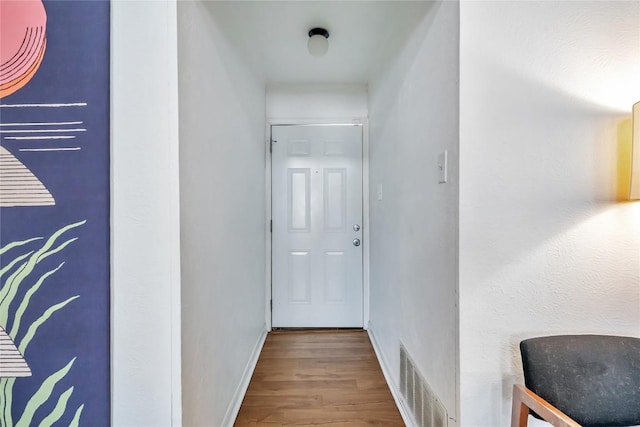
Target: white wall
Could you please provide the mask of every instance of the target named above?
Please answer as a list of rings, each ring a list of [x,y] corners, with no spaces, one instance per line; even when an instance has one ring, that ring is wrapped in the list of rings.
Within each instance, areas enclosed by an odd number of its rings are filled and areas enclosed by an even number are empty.
[[[450,425],[456,425],[457,347],[457,293],[458,161],[458,56],[459,4],[455,2],[433,2],[398,57],[369,86],[370,140],[371,260],[371,314],[370,329],[378,344],[396,387],[399,381],[399,345],[402,340],[423,375],[444,404],[451,418]],[[445,184],[438,184],[437,154],[445,150],[449,151],[449,181]],[[378,187],[381,183],[383,190],[383,201],[377,201]]]
[[[112,98],[111,102],[112,150],[112,424],[119,427],[180,425],[180,319],[178,150],[176,1],[150,2],[130,2],[114,1],[112,5]]]
[[[265,87],[233,53],[206,1],[178,2],[178,24],[180,111],[180,167],[182,282],[182,314],[183,422],[189,426],[218,426],[231,422],[239,391],[254,350],[265,334],[265,146]]]
[[[322,120],[360,118],[366,118],[368,114],[367,97],[367,88],[365,84],[303,85],[299,84],[293,85],[268,85],[266,99],[266,114],[268,120],[286,120],[290,119],[311,120]]]
[[[640,203],[615,203],[617,125],[630,115],[631,102],[640,100],[640,3],[636,2],[462,2],[461,8],[460,183],[460,320],[461,426],[508,426],[512,383],[522,381],[518,341],[537,335],[575,333],[640,334]]]

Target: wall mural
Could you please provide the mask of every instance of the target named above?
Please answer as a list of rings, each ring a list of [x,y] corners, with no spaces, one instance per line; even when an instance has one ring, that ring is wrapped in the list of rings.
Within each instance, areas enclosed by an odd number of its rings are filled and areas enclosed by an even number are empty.
[[[110,425],[109,229],[109,0],[62,1],[32,0],[1,0],[0,5],[0,427],[52,426],[106,426]]]

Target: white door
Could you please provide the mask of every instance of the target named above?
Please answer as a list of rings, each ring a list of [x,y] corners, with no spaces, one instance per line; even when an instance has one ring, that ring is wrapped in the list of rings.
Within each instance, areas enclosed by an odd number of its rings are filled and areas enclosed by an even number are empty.
[[[362,237],[362,127],[353,125],[302,125],[298,126],[272,126],[272,216],[273,222],[272,245],[272,327],[363,327]]]

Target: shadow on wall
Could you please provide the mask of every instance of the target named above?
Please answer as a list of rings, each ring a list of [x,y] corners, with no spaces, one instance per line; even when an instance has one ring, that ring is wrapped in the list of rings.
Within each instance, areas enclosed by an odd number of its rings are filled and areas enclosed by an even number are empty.
[[[623,117],[620,113],[570,95],[496,63],[490,63],[480,55],[472,61],[483,64],[494,76],[495,85],[466,89],[470,91],[481,91],[480,96],[495,103],[502,101],[510,105],[497,106],[496,112],[508,109],[519,110],[520,114],[510,116],[509,122],[499,113],[485,113],[486,119],[472,132],[493,137],[491,150],[501,155],[487,158],[483,147],[469,145],[465,157],[472,158],[476,154],[487,161],[461,165],[475,178],[492,184],[482,189],[483,196],[477,203],[484,203],[488,199],[498,206],[511,206],[497,212],[490,224],[480,219],[470,218],[470,241],[473,246],[490,246],[489,250],[503,258],[499,264],[507,267],[524,259],[541,247],[555,246],[551,243],[566,231],[581,223],[614,207],[617,196],[616,165],[618,154],[618,124]],[[475,278],[482,281],[501,273],[494,270],[495,264],[484,269],[478,264]],[[465,209],[472,212],[477,208],[469,204]],[[515,97],[513,88],[521,88]]]
[[[542,301],[529,301],[532,309],[544,303],[552,306],[550,311],[558,313],[554,323],[557,327],[543,327],[526,330],[513,336],[503,345],[508,349],[509,359],[503,366],[502,371],[511,373],[502,377],[502,396],[503,407],[507,407],[510,401],[513,383],[523,382],[523,375],[519,344],[522,340],[533,337],[560,334],[587,334],[596,333],[616,335],[630,334],[639,327],[634,320],[640,316],[640,297],[636,278],[640,275],[640,252],[637,243],[640,239],[640,201],[621,204],[613,204],[565,232],[562,238],[569,239],[573,236],[587,236],[589,243],[582,245],[574,255],[581,259],[598,258],[610,254],[610,260],[599,261],[600,267],[598,271],[585,273],[590,283],[585,286],[583,292],[573,294],[571,298],[573,307],[580,307],[580,311],[562,309],[568,306],[560,299],[549,298],[548,292]],[[615,243],[616,248],[620,246],[631,248],[627,257],[620,258],[610,241]],[[630,316],[628,307],[636,307],[634,316]],[[604,298],[593,298],[598,294],[607,296]],[[616,275],[616,280],[610,281],[608,277]]]
[[[475,133],[494,136],[489,150],[500,155],[488,156],[482,152],[486,147],[468,144],[460,162],[467,175],[491,184],[478,187],[482,194],[477,200],[478,207],[463,199],[465,212],[482,212],[488,201],[506,209],[493,209],[493,218],[470,216],[467,221],[467,244],[473,253],[491,252],[493,258],[488,262],[478,259],[468,261],[475,286],[467,290],[467,301],[497,301],[496,305],[469,307],[468,317],[478,319],[475,343],[496,341],[496,323],[507,322],[520,333],[500,339],[499,352],[502,376],[478,374],[478,382],[487,385],[486,404],[493,408],[489,413],[509,418],[512,383],[523,381],[519,345],[520,340],[534,336],[567,333],[623,333],[638,327],[629,322],[637,318],[640,307],[637,278],[640,274],[638,259],[640,235],[640,202],[617,203],[621,193],[628,190],[620,182],[629,171],[625,168],[630,138],[625,118],[618,110],[595,104],[479,56],[472,61],[491,71],[495,85],[465,89],[492,102],[492,110],[483,114],[487,120],[476,122]],[[511,318],[503,314],[504,304],[522,307],[520,316]],[[500,114],[507,109],[521,111],[507,120]],[[465,158],[484,158],[484,162],[465,163]],[[509,103],[494,108],[497,102]],[[628,311],[637,306],[635,315]],[[474,293],[485,294],[476,299]]]
[[[251,106],[245,101],[252,98],[254,88],[246,84],[248,79],[263,80],[257,68],[248,63],[243,56],[238,54],[232,41],[224,30],[224,19],[213,7],[218,3],[225,4],[230,2],[193,1],[188,4],[178,3],[178,8],[185,8],[189,7],[197,9],[201,16],[205,16],[207,21],[211,23],[205,27],[199,26],[212,34],[207,40],[199,39],[203,44],[197,48],[201,50],[200,55],[218,59],[217,63],[222,64],[225,71],[224,75],[210,76],[207,80],[200,82],[204,88],[212,85],[214,81],[223,81],[228,82],[227,88],[234,92],[235,96],[228,99],[234,99],[237,107],[242,111],[246,113],[244,119],[249,120],[253,119]],[[183,34],[193,28],[186,23],[179,26],[181,27],[177,37],[187,39],[188,35]],[[181,52],[179,43],[179,62],[189,53]],[[186,71],[183,66],[181,70],[181,80],[188,79],[184,75]],[[181,16],[187,16],[184,12]],[[194,75],[200,75],[196,71]],[[203,95],[208,92],[203,91]]]
[[[398,39],[397,45],[402,47],[393,51],[389,57],[381,61],[382,67],[373,75],[372,80],[376,80],[382,78],[387,75],[397,75],[408,76],[422,44],[426,42],[428,34],[437,14],[438,10],[441,6],[441,2],[424,2],[424,8],[421,13],[415,15],[413,25],[407,27],[409,31],[405,34],[395,35]],[[378,93],[376,96],[382,99],[393,99],[399,102],[402,98],[389,95],[399,93],[405,81],[397,79],[392,81],[393,84],[385,85],[385,90]],[[370,106],[380,105],[387,110],[394,110],[396,106],[387,106],[382,103],[378,103],[376,98],[370,98]],[[377,124],[372,122],[371,127]]]

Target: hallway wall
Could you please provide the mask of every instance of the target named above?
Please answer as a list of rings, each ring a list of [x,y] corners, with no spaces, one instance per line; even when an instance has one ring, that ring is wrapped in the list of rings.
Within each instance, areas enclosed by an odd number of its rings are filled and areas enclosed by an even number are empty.
[[[278,84],[268,86],[266,94],[266,115],[268,120],[288,120],[293,119],[325,121],[335,119],[339,120],[361,118],[368,117],[367,94],[367,87],[363,84],[298,84],[292,85]]]
[[[541,335],[575,333],[640,334],[640,203],[616,203],[617,127],[622,120],[630,117],[632,102],[640,100],[640,2],[541,2],[461,2],[460,201],[460,304],[461,424],[470,427],[508,426],[512,383],[523,382],[518,342],[525,338]]]
[[[219,24],[205,1],[178,2],[178,31],[180,146],[181,241],[182,265],[182,314],[183,424],[190,426],[219,426],[231,421],[234,404],[252,353],[265,332],[265,134],[265,84],[253,75],[248,67],[240,61],[219,29]]]
[[[457,425],[457,251],[458,201],[458,56],[459,2],[424,3],[429,8],[404,47],[369,86],[370,137],[371,271],[371,296],[370,329],[377,341],[396,388],[399,382],[399,343],[404,344],[424,377],[447,409],[451,426]],[[445,184],[438,184],[438,154],[448,149],[449,163],[449,181]],[[382,185],[383,200],[378,200],[378,185]]]

